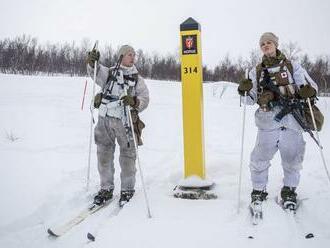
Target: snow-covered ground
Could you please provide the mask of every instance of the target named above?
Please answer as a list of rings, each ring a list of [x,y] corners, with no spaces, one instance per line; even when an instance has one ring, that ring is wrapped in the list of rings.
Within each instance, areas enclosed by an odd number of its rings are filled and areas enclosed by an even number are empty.
[[[257,227],[250,224],[248,208],[251,188],[248,167],[249,155],[254,145],[256,130],[254,123],[255,106],[247,108],[245,145],[240,214],[237,213],[238,183],[242,114],[235,85],[228,83],[204,84],[204,121],[207,176],[217,184],[215,190],[218,196],[217,200],[189,200],[177,199],[172,196],[175,185],[183,178],[183,152],[181,90],[181,83],[147,80],[151,98],[149,107],[141,116],[147,125],[144,134],[144,145],[139,151],[151,208],[152,218],[148,220],[140,180],[137,174],[137,193],[130,203],[115,217],[109,218],[112,206],[97,213],[58,239],[48,237],[47,228],[68,218],[92,201],[93,195],[98,189],[98,176],[96,168],[95,145],[92,149],[91,185],[89,192],[85,190],[86,183],[90,116],[89,108],[92,80],[88,79],[89,85],[84,111],[79,110],[86,78],[55,77],[6,75],[0,74],[0,247],[6,248],[83,247],[159,248],[178,247],[286,247],[330,247],[330,186],[324,170],[318,148],[308,135],[304,136],[307,143],[305,160],[298,195],[304,200],[296,216],[296,222],[291,222],[274,200],[282,185],[282,172],[278,154],[273,161],[269,181],[269,198],[264,207],[265,214],[263,223]],[[329,98],[320,98],[318,105],[325,115],[326,122],[320,135],[326,160],[330,164]],[[88,243],[85,233],[97,230],[98,235],[95,243]],[[116,152],[116,195],[119,190],[118,152]],[[314,233],[315,239],[304,239],[307,233]]]

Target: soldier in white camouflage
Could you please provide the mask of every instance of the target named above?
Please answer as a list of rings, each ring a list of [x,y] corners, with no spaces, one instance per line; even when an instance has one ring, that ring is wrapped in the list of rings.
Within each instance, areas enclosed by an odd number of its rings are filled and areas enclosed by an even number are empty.
[[[96,83],[102,88],[102,94],[98,94],[95,101],[99,101],[97,105],[99,112],[98,121],[94,132],[97,148],[98,170],[100,178],[100,190],[94,199],[94,203],[99,205],[109,200],[113,197],[115,168],[114,163],[114,157],[116,140],[120,147],[119,163],[121,170],[120,174],[121,184],[121,194],[120,201],[129,201],[135,192],[135,185],[136,167],[135,163],[136,159],[136,152],[131,131],[126,124],[129,120],[127,115],[126,106],[130,105],[135,134],[138,144],[141,145],[142,141],[140,136],[145,124],[139,118],[138,113],[146,109],[149,103],[149,92],[144,80],[139,74],[134,64],[135,60],[135,52],[132,46],[127,45],[123,45],[119,50],[117,54],[119,59],[118,71],[113,75],[115,67],[109,68],[97,63]],[[99,60],[101,54],[97,51],[93,50],[88,53],[87,62],[87,69],[90,76],[93,77],[94,71],[94,62]]]
[[[255,114],[255,120],[258,130],[256,143],[250,158],[250,168],[253,190],[251,194],[251,202],[265,200],[267,196],[266,188],[268,181],[268,172],[271,165],[270,161],[279,150],[284,174],[283,185],[281,192],[282,202],[286,205],[296,206],[297,198],[296,188],[299,184],[301,170],[305,152],[305,143],[302,133],[304,130],[291,113],[287,113],[280,117],[283,107],[278,104],[280,99],[284,99],[288,101],[302,100],[315,97],[317,93],[318,88],[316,84],[308,75],[301,65],[295,62],[287,60],[285,56],[278,48],[278,37],[270,32],[266,32],[260,38],[259,44],[263,55],[262,62],[249,73],[249,78],[241,81],[238,88],[239,94],[244,97],[247,93],[247,103],[251,105],[255,103],[260,104]],[[265,87],[264,83],[267,77],[275,87]]]

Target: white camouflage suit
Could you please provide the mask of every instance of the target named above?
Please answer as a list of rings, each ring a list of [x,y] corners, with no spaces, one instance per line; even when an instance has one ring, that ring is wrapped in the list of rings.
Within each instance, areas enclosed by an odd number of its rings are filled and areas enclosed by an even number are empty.
[[[250,156],[250,170],[253,189],[263,191],[261,190],[266,190],[268,179],[268,170],[271,165],[270,161],[278,150],[280,151],[281,161],[284,174],[283,182],[284,186],[293,187],[297,187],[300,179],[300,170],[301,170],[305,152],[305,142],[302,135],[303,130],[291,114],[288,114],[283,117],[280,122],[276,121],[274,118],[281,110],[281,106],[276,106],[268,112],[263,111],[260,107],[255,111],[255,121],[258,131],[255,146]],[[290,84],[295,83],[298,87],[307,84],[306,79],[307,78],[312,87],[318,90],[316,83],[311,79],[305,70],[298,63],[292,62],[293,71],[293,75],[287,70]],[[256,67],[249,74],[250,79],[252,80],[253,86],[250,92],[251,97],[247,95],[247,104],[251,105],[257,102],[257,84]],[[279,65],[272,68],[275,69],[279,68]]]
[[[136,152],[132,138],[128,141],[123,123],[120,118],[114,117],[111,113],[111,111],[101,114],[101,109],[100,107],[99,112],[98,122],[95,128],[94,134],[97,147],[98,170],[100,177],[100,183],[101,189],[114,189],[114,172],[115,174],[114,160],[115,144],[116,140],[120,147],[119,163],[121,168],[121,172],[120,176],[121,180],[121,191],[134,190],[136,169],[135,163],[136,157]],[[147,108],[149,101],[149,92],[144,80],[141,76],[138,76],[138,80],[129,95],[137,97],[139,104],[135,109],[140,112]],[[96,82],[99,86],[103,87],[107,80],[109,73],[109,68],[99,64],[97,69]],[[129,67],[125,67],[121,65],[120,68],[124,75],[129,75],[137,74],[138,72],[135,66]],[[115,82],[112,89],[111,94],[120,98],[123,93],[122,87]],[[93,78],[94,69],[88,65],[87,68],[89,75]]]

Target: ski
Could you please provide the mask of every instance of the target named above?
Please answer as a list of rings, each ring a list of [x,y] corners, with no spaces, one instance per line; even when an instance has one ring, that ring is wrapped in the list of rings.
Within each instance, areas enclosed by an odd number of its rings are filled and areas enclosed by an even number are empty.
[[[283,210],[287,215],[288,219],[288,222],[293,230],[295,235],[298,236],[298,226],[296,226],[300,223],[298,222],[296,214],[303,201],[308,199],[309,198],[297,199],[297,203],[295,205],[289,204],[291,203],[285,204],[283,204],[283,201],[278,198],[280,197],[276,197],[275,200],[275,201]],[[309,233],[305,235],[305,239],[309,239],[314,238],[314,234],[313,233]]]
[[[292,231],[292,234],[294,238],[298,238],[300,236],[299,233],[298,227],[300,221],[299,220],[296,214],[299,209],[301,206],[303,201],[308,199],[309,198],[297,199],[297,204],[283,204],[282,200],[278,197],[276,196],[274,200],[275,200],[275,202],[283,211],[286,214],[288,223]],[[250,204],[249,207],[251,218],[252,225],[255,227],[259,225],[262,221],[263,219],[263,212],[262,205],[263,203],[259,201]],[[315,237],[313,233],[311,232],[305,232],[304,236],[306,240],[307,239],[310,239]],[[255,238],[255,234],[251,234],[247,236],[250,240]],[[256,228],[252,230],[256,231]]]
[[[248,208],[249,208],[249,212],[248,214],[250,218],[249,223],[251,224],[251,228],[247,237],[249,238],[247,239],[254,239],[257,235],[259,227],[258,229],[258,227],[261,223],[263,219],[263,216],[262,201],[253,201],[255,202],[251,202]]]
[[[249,207],[251,215],[253,225],[257,225],[261,222],[263,218],[262,203],[261,201],[256,201],[252,203],[251,203]]]
[[[79,224],[86,219],[86,218],[102,209],[107,206],[113,201],[111,200],[110,200],[105,203],[101,205],[92,204],[92,205],[83,210],[77,215],[63,224],[57,226],[51,227],[47,229],[48,234],[54,237],[59,237],[65,234],[66,233],[75,226]]]
[[[123,208],[128,202],[127,201],[123,202],[124,201],[119,201],[117,206],[113,209],[108,218],[108,219],[118,215]],[[87,235],[86,234],[88,240],[94,242],[96,238],[97,234],[97,230],[93,231],[95,232],[88,232]],[[97,229],[101,228],[100,227],[100,224],[99,227]]]

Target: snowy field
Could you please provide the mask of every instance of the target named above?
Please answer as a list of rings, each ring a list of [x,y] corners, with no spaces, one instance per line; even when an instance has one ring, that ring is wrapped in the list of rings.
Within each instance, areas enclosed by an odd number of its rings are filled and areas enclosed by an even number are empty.
[[[137,192],[131,202],[116,216],[110,218],[111,206],[101,211],[74,228],[68,233],[57,239],[48,236],[46,229],[72,216],[93,200],[93,195],[98,189],[98,176],[96,168],[95,145],[92,149],[91,185],[89,192],[85,190],[86,182],[90,115],[89,108],[92,80],[88,79],[89,84],[84,110],[80,109],[83,91],[86,78],[55,77],[6,75],[0,74],[0,208],[0,248],[66,248],[89,247],[151,248],[244,247],[330,247],[330,187],[317,147],[308,135],[304,135],[307,142],[305,160],[298,195],[304,200],[296,216],[296,221],[292,222],[274,200],[282,185],[282,172],[278,153],[272,162],[268,188],[269,198],[264,207],[264,221],[258,226],[251,226],[248,209],[251,189],[248,166],[249,155],[254,145],[257,130],[254,124],[254,112],[257,106],[247,107],[245,152],[242,176],[242,197],[240,213],[237,213],[238,183],[242,114],[235,85],[227,83],[204,84],[204,122],[207,177],[216,183],[215,191],[219,197],[215,200],[188,200],[176,199],[172,196],[175,185],[183,178],[183,152],[181,90],[181,83],[147,80],[151,99],[149,108],[140,116],[146,124],[144,135],[144,145],[139,151],[153,218],[147,218],[141,183],[137,174]],[[326,160],[330,164],[329,98],[320,98],[318,105],[325,115],[326,121],[320,136]],[[87,231],[97,231],[96,242],[87,242],[86,235]],[[117,155],[116,160],[116,195],[119,191],[119,168]],[[304,239],[307,233],[314,233],[315,239]]]

